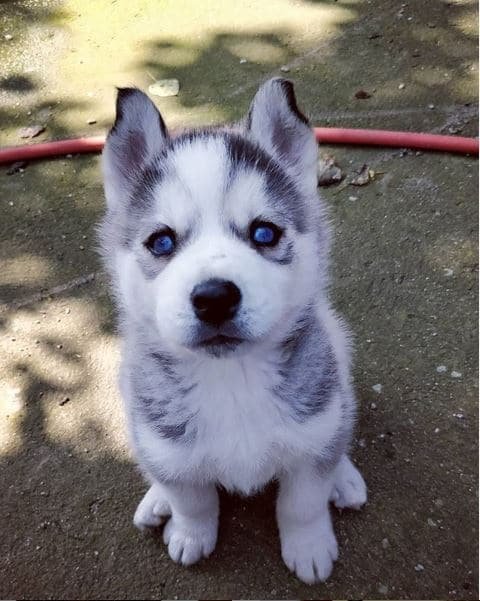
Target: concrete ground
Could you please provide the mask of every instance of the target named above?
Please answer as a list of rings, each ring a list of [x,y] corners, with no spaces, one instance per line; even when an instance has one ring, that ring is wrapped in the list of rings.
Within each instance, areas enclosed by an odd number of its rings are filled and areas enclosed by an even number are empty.
[[[212,557],[187,570],[169,561],[159,533],[145,537],[132,528],[132,515],[145,487],[128,452],[115,376],[119,350],[111,304],[95,250],[95,225],[104,207],[98,157],[86,156],[39,162],[11,175],[0,169],[0,368],[0,467],[2,494],[0,518],[0,597],[13,599],[268,598],[478,599],[477,512],[477,159],[470,157],[379,149],[338,148],[321,148],[336,157],[348,177],[366,162],[378,175],[366,187],[337,186],[324,189],[336,230],[332,293],[337,307],[349,320],[356,337],[355,379],[361,413],[352,455],[368,481],[370,500],[363,512],[334,514],[342,554],[328,583],[310,587],[297,581],[282,564],[273,512],[274,486],[250,500],[222,494],[219,543]],[[156,78],[176,77],[180,82],[179,97],[156,99],[169,124],[182,126],[226,121],[241,116],[260,81],[285,67],[296,84],[299,100],[314,124],[398,129],[477,135],[477,14],[474,0],[402,2],[395,0],[274,0],[267,2],[208,0],[197,3],[179,0],[5,1],[0,3],[0,144],[19,144],[18,128],[37,123],[47,128],[36,140],[102,133],[113,119],[114,85],[134,84],[146,89]],[[360,88],[372,95],[366,99],[354,98]]]

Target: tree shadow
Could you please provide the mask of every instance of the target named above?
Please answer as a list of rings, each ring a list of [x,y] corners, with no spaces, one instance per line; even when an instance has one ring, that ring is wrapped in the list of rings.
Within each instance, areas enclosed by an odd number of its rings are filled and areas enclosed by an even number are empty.
[[[458,189],[467,198],[468,167],[462,158],[437,158],[434,176],[442,185],[438,190],[421,183],[421,176],[433,168],[426,157],[407,155],[384,188],[379,182],[358,193],[359,201],[348,201],[328,191],[333,218],[338,227],[333,291],[336,302],[351,324],[357,340],[356,380],[360,399],[359,444],[354,447],[355,458],[364,471],[371,490],[370,506],[358,516],[347,513],[335,519],[343,555],[329,584],[311,588],[298,583],[282,566],[273,510],[275,487],[250,500],[223,494],[219,546],[209,560],[187,570],[169,562],[158,532],[144,539],[132,529],[131,517],[145,486],[125,450],[113,450],[95,418],[103,407],[85,408],[71,438],[54,437],[47,426],[51,411],[67,414],[98,373],[79,345],[86,326],[73,324],[69,340],[53,332],[40,339],[42,358],[53,365],[50,376],[15,358],[3,366],[25,380],[25,406],[19,420],[18,443],[0,459],[5,495],[1,563],[2,595],[13,598],[164,598],[185,597],[262,598],[267,590],[272,598],[378,598],[378,587],[386,577],[396,598],[475,595],[473,556],[473,497],[475,440],[473,386],[475,367],[474,297],[475,264],[450,249],[474,237],[477,222],[472,205],[456,206]],[[135,62],[138,72],[148,72],[152,79],[177,77],[182,91],[170,106],[164,99],[159,105],[177,107],[206,119],[235,120],[243,115],[259,81],[274,73],[295,79],[300,102],[313,118],[326,110],[348,110],[352,116],[330,116],[331,124],[383,127],[395,123],[408,127],[404,117],[380,117],[375,111],[439,102],[457,104],[471,100],[467,56],[476,56],[475,40],[453,24],[467,19],[469,6],[442,2],[411,3],[401,16],[398,2],[310,2],[347,6],[354,18],[348,23],[339,23],[335,37],[306,57],[291,42],[294,30],[272,28],[271,32],[217,33],[207,45],[162,37],[145,42]],[[0,239],[2,300],[8,303],[97,269],[93,227],[104,207],[96,157],[76,157],[29,165],[24,172],[9,176],[1,168],[2,212]],[[90,329],[98,343],[114,332],[111,303],[91,286],[57,295],[51,304],[79,299],[102,316]],[[48,118],[48,136],[69,137],[73,131],[60,116],[47,117],[59,99],[50,93],[29,107],[32,123]],[[14,69],[0,84],[1,91],[18,95],[39,89],[35,77]],[[8,311],[0,316],[0,329],[9,337],[22,317],[34,318],[43,303],[34,303],[18,313]],[[26,24],[40,18],[56,19],[55,12],[36,13],[29,2],[0,2],[0,10],[19,11]],[[443,273],[427,257],[434,251],[457,263],[454,284],[447,290]],[[439,381],[434,368],[455,361],[464,368],[466,382]],[[14,106],[0,109],[0,126],[8,129],[25,123]],[[460,83],[441,83],[442,73],[455,71],[461,63]],[[62,383],[54,374],[64,366],[78,376]],[[372,91],[372,98],[360,102],[353,97],[359,87]],[[451,414],[465,403],[468,420],[452,419]],[[458,508],[465,517],[463,535],[458,537]],[[373,155],[365,151],[348,151],[356,160]],[[425,574],[415,573],[415,562],[425,562]],[[397,89],[406,73],[412,75],[404,90]],[[380,397],[371,387],[378,382],[385,388]],[[66,109],[81,106],[80,100],[61,105]],[[104,395],[113,396],[113,378]],[[442,437],[431,434],[438,422]],[[434,110],[423,121],[429,128]],[[381,546],[382,539],[388,539],[390,551]]]

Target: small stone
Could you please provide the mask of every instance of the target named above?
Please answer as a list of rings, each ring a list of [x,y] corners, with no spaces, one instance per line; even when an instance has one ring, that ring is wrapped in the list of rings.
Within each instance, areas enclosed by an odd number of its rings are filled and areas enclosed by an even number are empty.
[[[97,122],[97,120],[93,118],[91,118],[87,120],[87,124],[92,125],[92,124],[96,124]]]
[[[388,593],[388,586],[381,584],[378,588],[378,592],[383,595],[387,595]]]
[[[454,271],[450,268],[444,268],[444,275],[447,277],[449,277],[453,275]]]
[[[439,498],[434,501],[434,502],[437,507],[443,507],[444,505],[444,501],[440,498]]]
[[[419,572],[424,571],[425,568],[424,567],[422,564],[418,563],[419,564],[416,564],[414,568],[415,570],[415,571]]]
[[[376,410],[377,408],[377,404],[373,402],[370,404],[370,408],[373,410]]]
[[[436,371],[439,373],[445,373],[447,371],[447,367],[444,365],[440,365],[436,367]]]
[[[387,538],[383,538],[385,539],[382,539],[381,544],[383,549],[387,549],[389,546],[389,540]]]
[[[150,94],[161,97],[177,96],[179,92],[179,81],[176,79],[166,79],[162,80],[159,80],[149,86],[148,90]]]
[[[4,38],[7,41],[11,41],[13,39],[13,35],[11,34],[6,34],[5,33]]]
[[[361,448],[366,448],[366,443],[365,438],[364,440],[363,438],[358,441],[358,446]]]
[[[401,90],[405,89],[406,85],[405,83],[400,83],[398,87],[399,90]]]
[[[246,64],[248,62],[246,58],[241,58],[239,61],[240,64]]]
[[[26,127],[21,128],[18,132],[19,137],[24,138],[33,138],[37,136],[41,133],[45,131],[45,127],[46,126],[37,124],[38,125],[34,125]]]
[[[80,245],[79,248],[80,250],[84,250],[86,248],[82,245]]]
[[[60,402],[59,400],[59,405],[62,406],[63,406],[69,402],[70,400],[71,399],[67,396],[68,397],[64,397]]]
[[[70,308],[67,308],[65,311],[66,314],[70,314],[71,311]]]
[[[382,388],[383,388],[381,384],[379,383],[380,384],[375,384],[372,388],[376,393],[380,394],[382,392]]]
[[[94,553],[93,551],[94,556],[98,557],[99,553],[99,552],[95,550]]]
[[[348,200],[353,202],[358,200],[360,198],[356,196],[350,196],[349,195]]]
[[[284,65],[280,67],[280,71],[285,72],[283,73],[287,73],[291,70],[290,69],[288,66]]]
[[[461,373],[457,371],[453,370],[450,375],[452,378],[456,378],[457,379],[462,377],[462,373]]]
[[[433,103],[429,103],[431,104],[428,104],[428,108],[431,110],[432,110],[436,107],[435,106]]]
[[[462,419],[461,420],[465,418],[464,414],[459,412],[457,413],[453,413],[452,415],[458,419]]]
[[[437,434],[440,432],[440,427],[439,429],[438,427],[434,429],[434,433]]]
[[[437,527],[437,523],[431,518],[428,518],[427,520],[427,524],[432,527]]]
[[[13,201],[9,201],[8,205],[9,203],[9,206],[14,206],[14,205]]]

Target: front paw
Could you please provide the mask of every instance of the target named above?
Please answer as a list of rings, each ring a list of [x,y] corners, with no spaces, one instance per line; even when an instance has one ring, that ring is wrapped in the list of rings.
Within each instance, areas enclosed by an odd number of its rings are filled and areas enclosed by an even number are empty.
[[[308,584],[325,581],[332,572],[334,562],[338,557],[338,547],[331,523],[330,516],[327,515],[306,526],[291,526],[282,528],[281,535],[282,558],[289,569],[296,574],[299,579]]]
[[[161,493],[160,489],[155,485],[152,486],[139,504],[135,512],[133,520],[134,524],[138,529],[143,531],[152,528],[158,527],[164,522],[166,517],[171,514],[171,511],[168,503]]]
[[[208,557],[213,551],[216,545],[218,524],[216,519],[211,518],[204,520],[183,519],[173,515],[164,528],[163,539],[168,548],[169,555],[173,561],[186,565],[191,565],[197,562],[204,557]]]
[[[367,488],[364,480],[361,474],[348,457],[344,455],[338,465],[335,472],[335,480],[330,499],[338,509],[346,508],[359,509],[367,502]]]

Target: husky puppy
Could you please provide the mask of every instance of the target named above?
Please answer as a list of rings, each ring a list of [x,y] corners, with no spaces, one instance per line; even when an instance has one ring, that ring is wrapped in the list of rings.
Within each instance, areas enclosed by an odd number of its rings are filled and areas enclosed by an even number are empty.
[[[328,277],[329,229],[316,181],[317,146],[310,126],[297,106],[292,83],[277,77],[261,85],[242,124],[228,128],[196,130],[171,137],[159,112],[147,96],[137,89],[119,89],[115,123],[108,136],[103,156],[107,211],[100,229],[102,253],[111,275],[120,316],[122,340],[121,391],[125,403],[131,446],[150,485],[133,518],[138,528],[157,527],[167,518],[163,536],[172,560],[189,566],[212,553],[216,545],[219,509],[217,487],[249,495],[274,479],[280,484],[276,510],[283,559],[290,570],[307,584],[327,579],[338,553],[329,510],[330,500],[338,507],[358,508],[367,501],[364,480],[347,456],[355,414],[355,401],[350,378],[350,351],[347,330],[331,308],[327,295]]]

